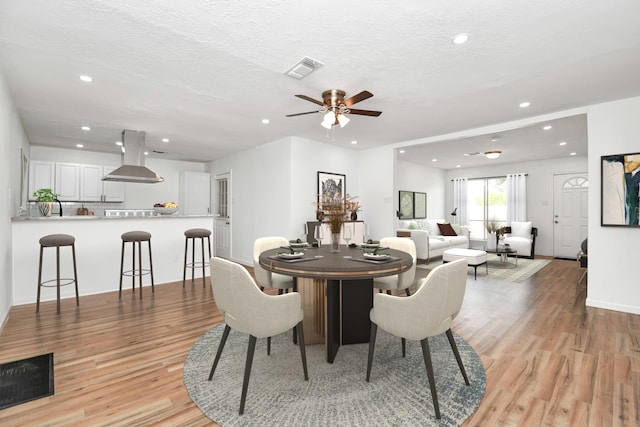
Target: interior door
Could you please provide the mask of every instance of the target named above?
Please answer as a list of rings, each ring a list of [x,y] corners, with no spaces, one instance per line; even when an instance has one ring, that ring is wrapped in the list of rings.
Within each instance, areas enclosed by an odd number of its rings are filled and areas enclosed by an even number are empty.
[[[588,212],[588,173],[577,173],[575,174],[562,174],[554,175],[554,248],[554,257],[571,259],[575,259],[581,243],[587,236]]]
[[[231,235],[232,231],[231,222],[231,174],[227,173],[216,175],[215,180],[215,205],[215,219],[214,252],[215,256],[221,257],[227,259],[231,259]]]

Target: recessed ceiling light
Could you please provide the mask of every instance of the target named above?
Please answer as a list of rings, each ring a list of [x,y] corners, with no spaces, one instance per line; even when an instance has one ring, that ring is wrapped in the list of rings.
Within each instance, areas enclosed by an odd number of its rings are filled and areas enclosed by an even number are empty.
[[[530,106],[530,102],[523,102],[519,104],[519,107],[522,108],[526,108]]]
[[[435,162],[439,161],[437,160],[439,159],[434,158],[430,161]]]
[[[453,39],[453,43],[456,44],[463,44],[467,42],[469,38],[469,35],[465,33],[463,33],[456,35]]]
[[[149,153],[145,151],[144,154],[146,157]]]
[[[78,148],[82,148],[85,146],[82,144],[76,144],[76,147]]]
[[[264,124],[268,124],[270,123],[269,119],[265,119],[267,118],[261,120],[263,121],[260,121]]]
[[[85,131],[90,131],[91,128],[88,126],[82,126],[81,129]]]
[[[575,152],[572,152],[571,151],[570,156],[574,156],[578,153]]]
[[[92,82],[92,77],[87,75],[80,75],[80,80],[82,80],[84,82]]]
[[[551,125],[547,125],[543,127],[543,130],[548,130],[552,129],[552,126]]]
[[[356,145],[357,144],[357,140],[352,140],[351,143],[352,145]]]
[[[115,144],[119,146],[121,146],[124,144],[120,141],[116,141]]]
[[[564,146],[568,144],[567,143],[566,141],[563,141],[559,143],[560,146]]]
[[[462,166],[460,165],[456,165],[456,168],[460,168]]]
[[[168,138],[162,138],[162,142],[167,143],[170,141]]]
[[[491,137],[491,141],[494,142],[498,142],[500,139],[500,137],[496,135],[496,136]]]
[[[401,154],[404,154],[405,152],[405,150],[399,150],[400,155]]]

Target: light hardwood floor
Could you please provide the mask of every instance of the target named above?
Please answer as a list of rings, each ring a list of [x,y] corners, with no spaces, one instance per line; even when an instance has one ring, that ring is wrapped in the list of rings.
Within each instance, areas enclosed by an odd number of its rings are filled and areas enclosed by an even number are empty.
[[[462,309],[452,329],[468,341],[480,355],[487,372],[487,391],[479,408],[464,426],[640,426],[640,316],[585,307],[585,286],[576,286],[577,273],[575,261],[555,260],[523,284],[492,282],[479,276],[477,281],[470,280]],[[13,307],[0,337],[0,363],[54,351],[55,365],[55,395],[0,411],[0,426],[56,425],[81,426],[154,425],[185,426],[214,425],[192,403],[183,385],[182,368],[188,350],[203,333],[221,320],[207,280],[206,289],[199,280],[183,289],[180,283],[157,285],[155,295],[145,286],[142,302],[128,287],[119,301],[117,292],[82,297],[77,309],[72,298],[63,301],[61,315],[56,315],[55,301],[44,303],[38,316],[34,304]]]

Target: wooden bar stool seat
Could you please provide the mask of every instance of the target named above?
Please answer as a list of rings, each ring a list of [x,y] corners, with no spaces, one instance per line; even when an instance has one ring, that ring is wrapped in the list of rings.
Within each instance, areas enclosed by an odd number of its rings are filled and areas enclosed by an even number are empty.
[[[193,229],[189,229],[184,232],[185,238],[184,266],[183,271],[183,288],[185,284],[187,268],[191,268],[191,281],[194,282],[195,268],[202,268],[202,273],[203,287],[205,287],[205,267],[209,266],[209,262],[207,260],[211,258],[211,247],[210,240],[211,230],[200,228],[195,228]],[[201,261],[195,263],[195,239],[200,239],[201,245]],[[191,244],[192,254],[190,263],[187,262],[189,240],[191,240]],[[206,238],[209,257],[206,261],[205,259],[204,238]]]
[[[148,274],[151,278],[152,293],[154,293],[154,283],[152,259],[151,244],[151,234],[144,231],[132,231],[121,234],[122,243],[120,277],[119,298],[121,298],[123,276],[132,276],[132,291],[135,292],[135,278],[137,274],[139,278],[140,298],[142,298],[142,276]],[[130,270],[124,270],[125,243],[132,243],[132,262]],[[145,241],[148,243],[149,261],[149,269],[142,268],[142,254],[141,243]],[[136,268],[136,242],[138,247],[138,264]]]
[[[57,313],[60,314],[60,287],[72,284],[75,284],[76,301],[76,305],[79,306],[79,298],[75,249],[75,237],[65,234],[53,234],[44,236],[39,240],[40,246],[40,253],[38,279],[37,301],[36,308],[36,314],[39,310],[41,291],[41,287],[51,287],[55,286],[57,289]],[[42,282],[43,252],[46,247],[56,247],[56,278]],[[74,274],[74,278],[60,278],[60,247],[70,246],[72,250],[73,268]],[[55,281],[55,285],[51,284]]]

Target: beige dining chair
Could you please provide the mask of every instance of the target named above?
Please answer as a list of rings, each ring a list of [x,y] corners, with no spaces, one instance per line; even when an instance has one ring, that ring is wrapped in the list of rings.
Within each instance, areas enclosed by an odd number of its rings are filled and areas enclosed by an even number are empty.
[[[218,363],[231,329],[249,335],[249,340],[240,403],[239,414],[243,415],[252,364],[257,338],[266,338],[283,333],[292,328],[297,333],[305,380],[308,380],[307,364],[302,323],[303,316],[300,294],[296,292],[280,295],[268,295],[260,291],[249,272],[240,264],[213,256],[210,263],[211,267],[211,284],[215,302],[225,321],[225,326],[208,379],[212,380]]]
[[[412,239],[404,237],[388,237],[380,239],[380,247],[387,247],[409,253],[412,257],[413,263],[410,269],[397,275],[374,278],[373,287],[379,289],[380,292],[385,291],[390,295],[392,290],[404,290],[408,297],[410,294],[409,287],[414,283],[416,271],[416,258],[417,254],[415,244]]]
[[[392,296],[380,293],[374,295],[374,305],[370,312],[371,325],[366,379],[369,383],[377,331],[378,327],[392,334],[402,338],[403,343],[405,339],[417,340],[421,342],[422,351],[437,420],[441,418],[437,397],[435,381],[429,345],[428,338],[445,332],[458,364],[466,385],[470,384],[452,332],[450,328],[453,321],[461,308],[466,287],[467,275],[467,262],[464,258],[452,262],[440,265],[433,269],[427,277],[419,281],[417,290],[413,295],[406,297]],[[403,357],[405,353],[403,344]]]
[[[296,292],[295,281],[293,277],[271,272],[261,267],[259,263],[259,255],[266,250],[278,248],[282,246],[289,246],[289,241],[283,237],[273,236],[271,237],[262,237],[255,240],[253,248],[253,263],[255,280],[261,290],[268,288],[273,288],[278,289],[278,294],[282,294],[286,290],[291,289]]]

